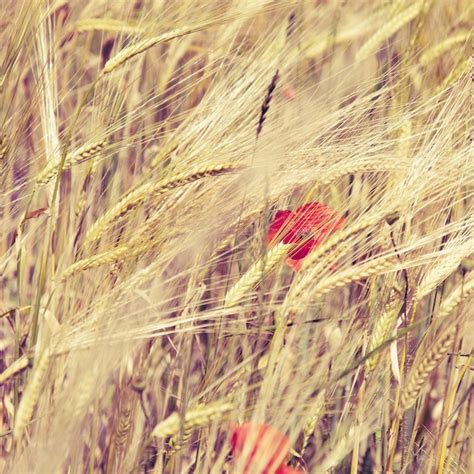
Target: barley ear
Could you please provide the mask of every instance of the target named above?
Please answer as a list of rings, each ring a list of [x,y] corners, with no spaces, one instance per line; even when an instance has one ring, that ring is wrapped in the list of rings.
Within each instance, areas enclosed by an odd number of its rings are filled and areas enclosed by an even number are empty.
[[[30,421],[35,407],[38,401],[44,381],[47,372],[49,367],[51,356],[51,350],[47,348],[41,356],[34,370],[31,378],[27,385],[20,402],[16,416],[13,431],[13,439],[17,444],[21,441],[25,428]]]
[[[282,243],[279,243],[271,249],[264,257],[253,264],[250,268],[230,290],[226,293],[224,306],[228,308],[238,305],[239,303],[247,294],[251,290],[258,284],[264,275],[268,273],[288,254],[289,246]]]

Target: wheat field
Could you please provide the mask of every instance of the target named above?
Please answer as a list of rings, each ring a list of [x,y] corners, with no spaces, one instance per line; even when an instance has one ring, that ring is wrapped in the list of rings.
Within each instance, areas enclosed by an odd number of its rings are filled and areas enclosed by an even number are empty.
[[[314,473],[474,473],[473,435],[474,247],[474,162],[472,154],[472,2],[459,0],[0,0],[0,471],[7,473],[226,473],[267,474]]]

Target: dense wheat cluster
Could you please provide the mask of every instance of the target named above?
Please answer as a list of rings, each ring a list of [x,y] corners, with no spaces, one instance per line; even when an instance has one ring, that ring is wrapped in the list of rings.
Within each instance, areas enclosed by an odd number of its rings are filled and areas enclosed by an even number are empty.
[[[0,471],[7,473],[352,473],[473,473],[474,173],[471,139],[471,51],[473,4],[465,0],[0,0]],[[298,244],[288,237],[270,240],[269,232],[283,215],[298,216],[314,206],[339,218],[330,230],[315,233],[312,250],[295,263]],[[263,447],[265,433],[281,433],[282,443]]]

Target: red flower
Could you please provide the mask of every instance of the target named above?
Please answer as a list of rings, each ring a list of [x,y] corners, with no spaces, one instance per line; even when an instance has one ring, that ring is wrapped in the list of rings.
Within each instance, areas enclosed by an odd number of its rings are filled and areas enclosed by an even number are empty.
[[[240,426],[235,427],[231,439],[232,450],[237,462],[241,462],[241,455],[245,456],[245,460],[242,464],[244,474],[292,474],[300,472],[293,469],[285,465],[289,456],[290,448],[288,438],[268,425],[248,422]]]
[[[270,247],[278,242],[282,242],[286,244],[296,244],[289,254],[288,263],[295,271],[299,270],[301,266],[301,260],[305,257],[326,238],[342,226],[344,222],[344,218],[335,211],[324,204],[317,202],[312,202],[299,207],[294,213],[288,210],[281,210],[277,211],[274,219],[270,226],[267,237]]]

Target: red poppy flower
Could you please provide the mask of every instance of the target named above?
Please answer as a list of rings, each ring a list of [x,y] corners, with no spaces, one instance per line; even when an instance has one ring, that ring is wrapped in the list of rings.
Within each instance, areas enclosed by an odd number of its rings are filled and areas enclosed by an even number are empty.
[[[237,461],[241,462],[240,458],[243,454],[246,460],[243,463],[244,474],[291,474],[301,472],[294,470],[285,464],[289,456],[290,448],[288,438],[268,425],[248,422],[240,426],[235,427],[231,439],[231,444],[233,453]]]
[[[275,217],[269,228],[267,239],[270,246],[274,245],[278,242],[282,242],[286,244],[296,244],[289,254],[288,263],[295,271],[299,270],[301,266],[301,260],[305,257],[326,238],[342,226],[344,222],[344,218],[335,211],[326,205],[318,202],[312,202],[297,208],[295,212],[287,210],[280,210],[276,212]]]

